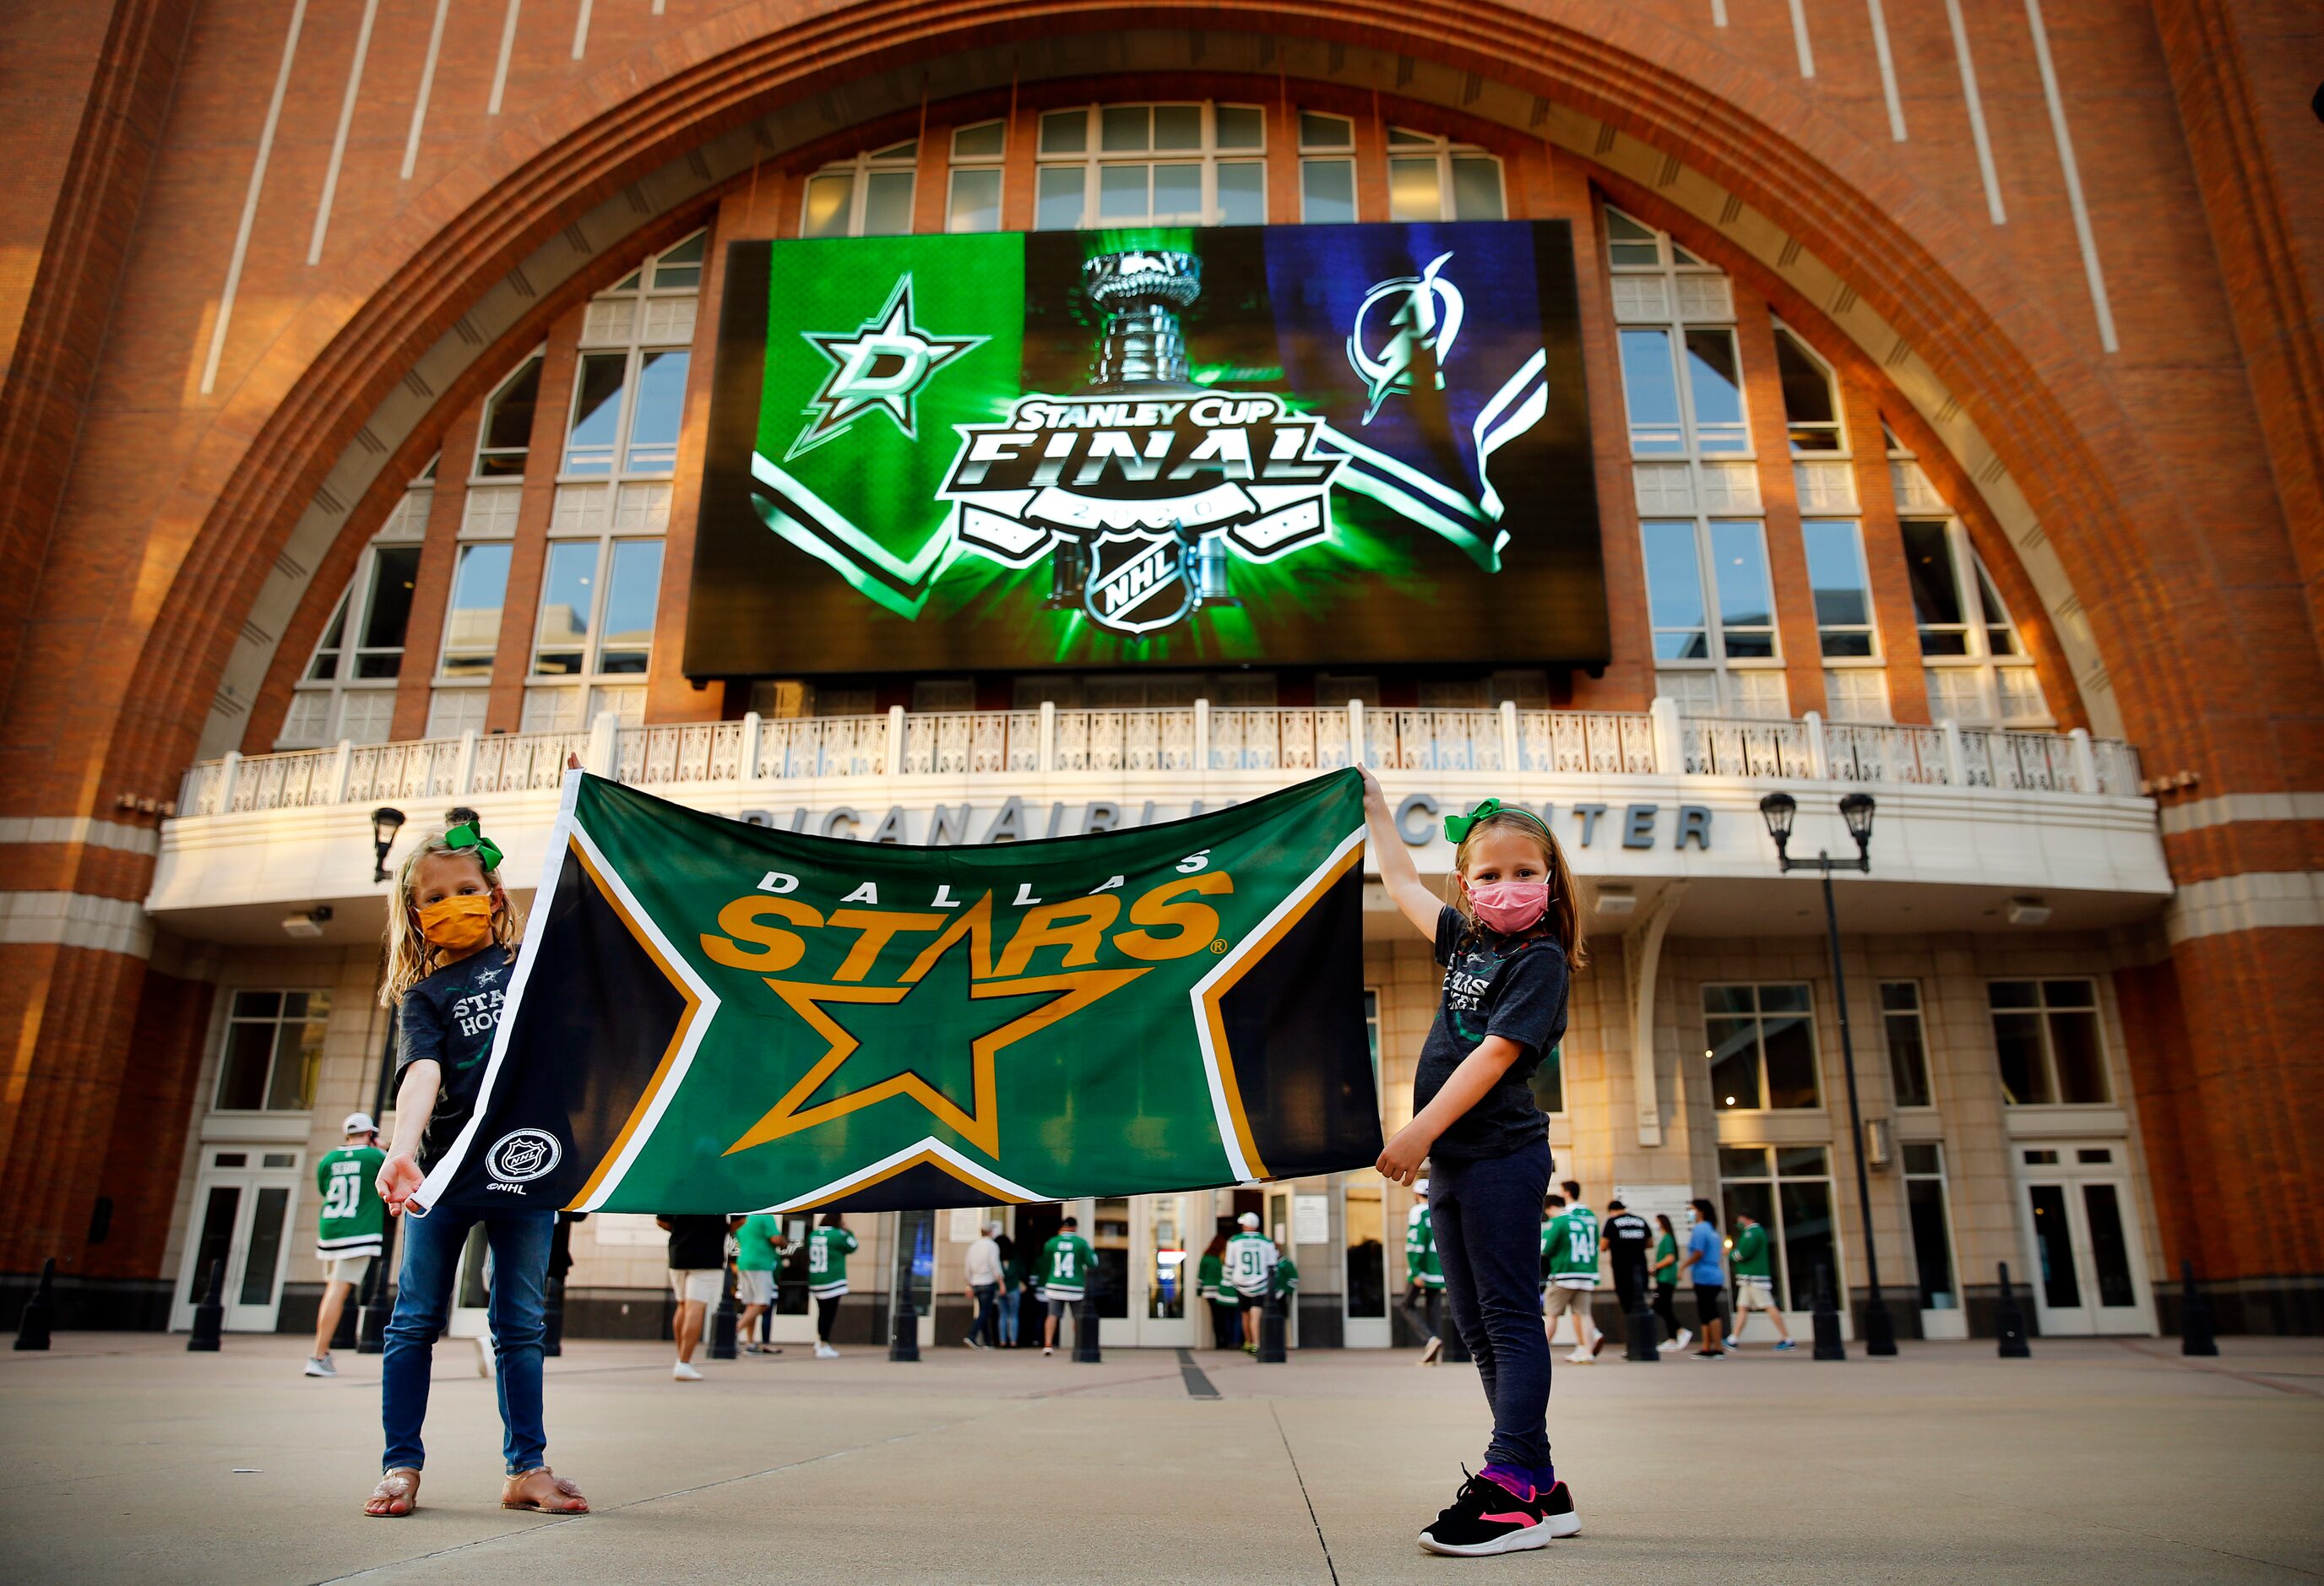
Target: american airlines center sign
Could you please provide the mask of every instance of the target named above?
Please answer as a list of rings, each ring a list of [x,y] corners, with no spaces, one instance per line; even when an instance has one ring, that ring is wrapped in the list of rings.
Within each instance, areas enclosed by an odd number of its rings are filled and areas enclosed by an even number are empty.
[[[1564,224],[1498,222],[808,240],[730,245],[685,665],[692,677],[1234,661],[1604,661],[1608,642],[1569,228]]]

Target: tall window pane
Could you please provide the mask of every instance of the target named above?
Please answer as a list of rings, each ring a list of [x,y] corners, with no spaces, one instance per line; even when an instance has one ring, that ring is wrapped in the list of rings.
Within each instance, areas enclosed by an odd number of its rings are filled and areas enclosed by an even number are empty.
[[[1153,218],[1158,222],[1176,222],[1183,224],[1199,224],[1203,221],[1202,168],[1198,164],[1159,164],[1153,168]]]
[[[447,677],[488,677],[491,673],[512,549],[506,544],[466,545],[460,549],[447,619],[442,673]]]
[[[1900,527],[1922,647],[1926,655],[1960,655],[1968,653],[1964,615],[1947,525],[1942,521],[1904,521]]]
[[[1758,1110],[1765,1105],[1760,1081],[1756,1021],[1748,1018],[1706,1018],[1706,1051],[1710,1067],[1711,1091],[1714,1107],[1722,1110]]]
[[[1677,452],[1683,449],[1682,421],[1668,332],[1658,329],[1624,329],[1620,334],[1621,358],[1633,451],[1642,453]]]
[[[1775,653],[1772,595],[1760,524],[1755,521],[1713,521],[1710,526],[1711,552],[1726,658],[1770,658]]]
[[[1975,567],[1989,650],[1997,656],[2015,656],[2023,653],[2014,626],[1988,573],[1980,559]]]
[[[613,548],[612,572],[604,608],[598,671],[604,673],[644,673],[651,642],[663,549],[660,539],[617,541]]]
[[[572,418],[563,466],[567,473],[604,475],[612,472],[628,355],[624,353],[594,353],[582,355],[577,371]]]
[[[1390,218],[1399,222],[1437,220],[1443,217],[1437,161],[1434,156],[1424,158],[1405,158],[1389,160]]]
[[[864,214],[862,233],[865,236],[905,235],[912,230],[912,205],[915,180],[913,171],[874,171],[867,175]]]
[[[951,174],[950,199],[946,228],[953,233],[976,233],[999,231],[1001,223],[1001,171],[998,168],[955,169]]]
[[[342,594],[323,634],[303,680],[309,681],[331,681],[337,678],[342,650],[347,609],[353,594]]]
[[[1745,431],[1738,354],[1731,330],[1695,328],[1684,332],[1690,393],[1693,407],[1696,446],[1702,452],[1731,452],[1749,449]]]
[[[550,546],[542,587],[534,670],[535,675],[579,675],[585,669],[587,641],[594,613],[594,591],[599,549],[598,541],[566,541]]]
[[[1255,150],[1262,147],[1264,140],[1264,118],[1262,110],[1255,106],[1220,106],[1215,108],[1216,146],[1222,150]]]
[[[1044,168],[1038,172],[1036,218],[1036,230],[1074,229],[1081,225],[1084,209],[1084,170],[1079,166]]]
[[[687,349],[659,349],[644,351],[641,358],[637,392],[630,428],[626,467],[631,473],[666,474],[674,470],[690,355]]]
[[[535,354],[488,401],[480,430],[475,472],[481,477],[521,476],[525,468],[532,424],[538,400],[542,357]]]
[[[374,552],[374,575],[366,603],[355,676],[363,678],[391,678],[398,677],[419,563],[420,548],[416,546],[378,547]]]
[[[1775,337],[1781,392],[1784,406],[1791,449],[1795,454],[1838,451],[1841,442],[1837,408],[1830,374],[1787,330],[1778,330]]]
[[[800,234],[807,237],[844,236],[847,234],[853,205],[854,177],[850,171],[819,173],[808,180]]]
[[[1691,522],[1647,521],[1642,530],[1655,656],[1660,659],[1708,659],[1707,620],[1697,557],[1694,527]]]
[[[1874,652],[1871,603],[1858,524],[1852,521],[1810,521],[1803,524],[1803,537],[1822,654],[1827,657],[1870,657]]]
[[[1149,213],[1149,180],[1152,168],[1143,164],[1117,164],[1102,166],[1099,171],[1099,198],[1098,218],[1102,224],[1144,220]]]
[[[1215,167],[1220,223],[1226,225],[1258,225],[1265,222],[1264,166],[1257,161],[1223,162]]]
[[[1302,161],[1302,221],[1310,224],[1347,224],[1355,221],[1356,210],[1352,161],[1342,160],[1310,160]]]
[[[1460,220],[1492,220],[1505,217],[1499,161],[1489,157],[1454,157],[1450,160],[1454,203],[1453,217]]]
[[[1913,982],[1890,982],[1879,986],[1886,1037],[1896,1102],[1899,1107],[1924,1107],[1933,1104],[1918,988]]]

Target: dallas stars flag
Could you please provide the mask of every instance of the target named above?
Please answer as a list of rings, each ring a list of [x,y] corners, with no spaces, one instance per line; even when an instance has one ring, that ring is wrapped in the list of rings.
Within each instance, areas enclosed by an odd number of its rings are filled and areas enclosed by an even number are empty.
[[[665,1213],[945,1207],[1183,1190],[1363,1167],[1382,1144],[1362,1011],[1360,920],[1363,828],[1359,774],[1349,770],[1212,814],[1149,827],[986,847],[914,847],[821,838],[745,825],[572,772],[474,1120],[427,1177],[419,1202],[480,1211],[512,1205]]]

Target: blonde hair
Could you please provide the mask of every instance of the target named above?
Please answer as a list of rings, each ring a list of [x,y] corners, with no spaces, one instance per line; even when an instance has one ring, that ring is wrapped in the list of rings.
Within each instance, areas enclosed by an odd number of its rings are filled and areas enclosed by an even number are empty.
[[[421,931],[412,900],[413,876],[419,864],[431,854],[466,857],[477,864],[488,887],[502,894],[492,927],[492,941],[512,951],[522,936],[522,917],[514,901],[506,897],[497,870],[484,868],[482,854],[475,848],[453,848],[446,840],[449,826],[434,831],[414,846],[397,869],[385,926],[386,966],[380,992],[383,1005],[393,1010],[412,987],[441,966],[440,950],[429,943]]]
[[[1544,918],[1564,951],[1571,970],[1582,969],[1588,958],[1576,881],[1561,845],[1545,823],[1528,810],[1504,807],[1474,821],[1456,847],[1452,875],[1447,880],[1448,901],[1471,927],[1478,922],[1463,881],[1473,844],[1489,830],[1512,829],[1541,844],[1545,854],[1551,896]]]

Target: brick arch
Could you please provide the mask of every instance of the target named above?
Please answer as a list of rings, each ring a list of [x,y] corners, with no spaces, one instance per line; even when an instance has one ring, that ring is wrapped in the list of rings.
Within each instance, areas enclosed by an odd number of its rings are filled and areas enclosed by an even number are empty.
[[[1958,390],[2035,504],[2077,588],[2107,593],[2090,614],[2135,730],[2170,737],[2181,761],[2209,760],[2189,662],[2184,614],[2168,621],[2131,524],[2176,512],[2132,447],[2098,459],[2097,443],[2131,429],[2107,393],[2085,380],[2061,396],[2038,373],[2080,363],[2055,328],[2036,323],[2005,331],[1961,278],[2006,281],[2001,265],[1974,236],[1946,236],[1959,272],[1941,263],[1895,217],[1939,213],[1940,206],[1872,148],[1775,83],[1694,46],[1683,30],[1576,0],[1531,0],[1480,7],[1438,0],[1356,0],[1326,7],[1223,0],[1195,14],[1136,12],[1084,0],[982,0],[934,15],[905,0],[872,0],[798,23],[790,6],[766,0],[656,45],[516,122],[368,243],[346,269],[343,290],[309,301],[240,383],[190,458],[156,521],[154,539],[186,551],[144,645],[153,687],[124,700],[100,786],[158,779],[183,763],[240,622],[302,503],[390,384],[493,281],[592,203],[774,104],[835,91],[869,74],[973,46],[1118,31],[1129,23],[1295,34],[1397,51],[1567,105],[1685,161],[1772,218],[1840,273]],[[1723,97],[1702,87],[1690,70],[1721,83]]]

